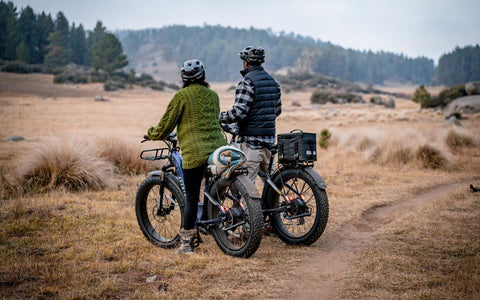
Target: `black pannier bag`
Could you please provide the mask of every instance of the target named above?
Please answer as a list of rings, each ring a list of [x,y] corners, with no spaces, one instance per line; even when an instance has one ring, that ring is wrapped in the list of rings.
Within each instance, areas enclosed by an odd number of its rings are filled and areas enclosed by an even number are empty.
[[[316,143],[316,133],[309,133],[296,129],[289,133],[279,134],[277,135],[278,153],[278,157],[279,163],[294,163],[313,162],[317,160]]]

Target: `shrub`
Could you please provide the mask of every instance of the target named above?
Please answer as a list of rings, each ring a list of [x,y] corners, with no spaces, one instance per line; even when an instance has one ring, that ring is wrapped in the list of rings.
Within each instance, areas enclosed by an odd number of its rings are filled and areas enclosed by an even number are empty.
[[[321,148],[327,149],[329,144],[329,141],[331,137],[331,133],[328,129],[324,129],[320,132],[320,136],[319,145]]]
[[[118,74],[111,75],[109,79],[110,80],[115,81],[119,83],[124,84],[128,81],[127,80],[126,78],[122,76],[117,73]]]
[[[55,74],[54,79],[54,83],[64,83],[68,82],[73,83],[87,83],[88,81],[89,74],[91,71],[91,67],[81,66],[77,65],[73,63],[70,63],[62,69],[59,73]]]
[[[324,104],[328,102],[333,100],[332,94],[328,92],[326,92],[318,89],[314,91],[313,92],[311,96],[311,103],[322,104]]]
[[[334,102],[337,103],[361,103],[363,102],[363,98],[360,95],[352,93],[340,93],[334,95]]]
[[[72,139],[65,140],[57,139],[53,139],[43,144],[39,145],[33,153],[26,159],[24,164],[19,171],[19,180],[25,193],[31,193],[44,192],[60,188],[70,191],[99,190],[109,186],[111,175],[111,168],[109,164],[93,155],[83,142]]]
[[[168,87],[173,90],[177,91],[181,89],[179,85],[178,87],[178,85],[174,83],[170,83],[169,85],[168,83]]]
[[[125,84],[121,81],[107,80],[104,84],[104,90],[107,91],[115,91],[119,89],[125,89]]]
[[[444,89],[439,93],[438,98],[440,105],[445,106],[452,101],[460,97],[466,96],[467,94],[464,84],[460,84],[462,85],[459,85]]]
[[[93,82],[106,82],[108,78],[108,74],[104,71],[100,69],[99,70],[91,72],[89,75],[90,81]]]
[[[164,85],[163,85],[159,83],[152,83],[154,84],[150,84],[150,88],[154,90],[163,91],[164,89]]]
[[[142,73],[138,79],[137,78],[137,83],[143,87],[149,86],[152,84],[156,83],[156,82],[152,75],[146,74],[147,73]]]
[[[1,68],[1,71],[5,72],[16,73],[30,73],[30,69],[28,65],[22,62],[18,61],[14,61],[8,63]]]
[[[421,105],[421,108],[426,108],[430,107],[431,103],[431,96],[429,92],[426,89],[424,85],[422,85],[415,89],[414,94],[412,100],[413,102],[418,103]]]

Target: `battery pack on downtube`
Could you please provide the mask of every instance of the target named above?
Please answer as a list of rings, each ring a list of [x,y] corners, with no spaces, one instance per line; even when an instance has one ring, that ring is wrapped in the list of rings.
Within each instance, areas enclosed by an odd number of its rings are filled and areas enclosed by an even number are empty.
[[[267,180],[267,183],[280,195],[284,196],[282,192],[274,183],[269,177]]]

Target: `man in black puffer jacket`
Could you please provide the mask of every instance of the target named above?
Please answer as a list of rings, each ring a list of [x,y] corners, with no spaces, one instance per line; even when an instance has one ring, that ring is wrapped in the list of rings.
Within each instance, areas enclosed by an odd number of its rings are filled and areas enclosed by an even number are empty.
[[[280,115],[282,109],[281,104],[281,92],[279,83],[263,68],[262,64],[265,58],[265,52],[263,48],[259,47],[247,46],[239,53],[240,57],[243,61],[244,68],[241,72],[243,78],[239,83],[236,90],[235,101],[232,109],[220,113],[220,122],[225,123],[237,123],[238,128],[239,140],[241,144],[241,149],[247,156],[247,161],[246,165],[249,171],[248,175],[250,179],[254,180],[260,168],[266,172],[271,154],[267,148],[275,144],[275,137],[276,133],[275,124],[276,117]]]

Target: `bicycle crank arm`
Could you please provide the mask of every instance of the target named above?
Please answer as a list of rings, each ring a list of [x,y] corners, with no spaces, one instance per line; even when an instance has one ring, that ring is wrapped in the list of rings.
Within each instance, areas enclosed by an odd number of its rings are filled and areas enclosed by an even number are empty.
[[[264,210],[263,208],[262,213],[272,214],[275,214],[280,213],[285,211],[287,210],[283,207],[279,207],[281,208],[265,209]]]
[[[310,216],[311,216],[311,213],[307,212],[308,213],[298,214],[300,215],[289,216],[285,216],[285,219],[291,220],[303,217]]]
[[[226,228],[222,228],[223,231],[227,231],[236,229],[238,227],[246,223],[245,221],[242,221]]]

